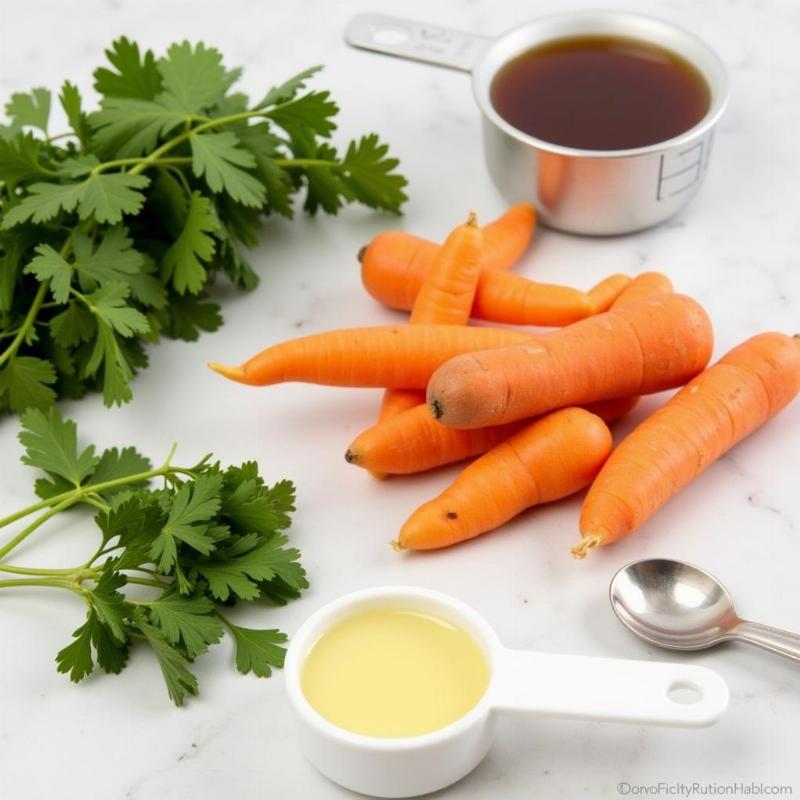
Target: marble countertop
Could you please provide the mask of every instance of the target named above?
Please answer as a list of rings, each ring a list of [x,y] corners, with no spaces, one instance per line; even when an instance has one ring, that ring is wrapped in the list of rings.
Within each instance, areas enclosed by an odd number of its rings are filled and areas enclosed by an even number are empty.
[[[187,460],[212,449],[226,463],[256,457],[271,478],[289,476],[297,482],[298,508],[292,532],[311,576],[312,590],[282,610],[240,609],[243,624],[280,627],[291,634],[316,607],[345,592],[370,585],[402,583],[439,588],[477,607],[510,647],[654,660],[670,656],[633,638],[614,618],[606,598],[608,580],[619,566],[641,556],[672,556],[698,563],[725,580],[746,617],[800,631],[800,505],[798,501],[800,402],[724,458],[656,516],[639,534],[580,563],[569,557],[579,503],[576,498],[527,513],[501,531],[463,546],[421,557],[400,557],[386,545],[410,510],[451,481],[455,468],[412,480],[376,482],[341,460],[346,444],[374,417],[380,393],[288,385],[254,391],[217,379],[204,366],[209,359],[234,360],[263,345],[304,332],[400,320],[361,291],[355,253],[374,233],[393,225],[438,239],[472,207],[487,219],[504,207],[483,166],[477,111],[465,75],[347,49],[341,32],[352,14],[379,6],[365,0],[288,2],[111,0],[61,4],[50,0],[10,0],[3,3],[0,95],[69,78],[90,93],[90,72],[113,37],[125,34],[159,50],[176,38],[202,39],[220,47],[229,63],[245,66],[244,87],[257,91],[315,62],[327,64],[319,82],[341,103],[341,136],[376,130],[391,142],[411,183],[406,216],[396,219],[353,208],[332,219],[269,220],[253,260],[264,279],[256,292],[242,296],[222,287],[226,325],[194,344],[166,341],[151,352],[151,365],[135,382],[133,403],[107,412],[98,397],[62,405],[87,437],[104,445],[133,443],[157,460],[176,438]],[[5,799],[208,800],[218,797],[340,798],[350,795],[316,773],[297,751],[281,674],[265,681],[235,674],[227,640],[196,664],[202,693],[179,711],[170,706],[154,659],[139,653],[120,677],[95,676],[78,686],[56,672],[53,659],[83,615],[76,599],[57,603],[33,589],[0,599],[0,797]],[[663,16],[690,28],[716,47],[731,70],[733,100],[719,128],[707,183],[688,208],[664,226],[628,237],[597,240],[541,231],[519,270],[530,277],[588,287],[611,272],[659,269],[706,305],[716,325],[718,354],[760,329],[796,330],[800,316],[800,160],[797,155],[800,12],[794,0],[642,0],[617,0],[613,5]],[[621,797],[620,781],[635,786],[668,782],[788,784],[800,793],[796,746],[800,705],[797,665],[744,646],[730,646],[685,658],[713,668],[728,681],[733,696],[728,714],[712,729],[688,731],[518,717],[500,719],[495,747],[479,768],[442,798]],[[532,4],[519,0],[391,0],[380,10],[491,34],[539,13],[601,4],[579,0]],[[30,500],[32,475],[20,467],[15,421],[0,420],[0,507],[13,510]],[[20,553],[27,564],[58,562],[83,549],[79,522],[62,536],[33,540]],[[625,430],[659,401],[649,398],[621,429]]]

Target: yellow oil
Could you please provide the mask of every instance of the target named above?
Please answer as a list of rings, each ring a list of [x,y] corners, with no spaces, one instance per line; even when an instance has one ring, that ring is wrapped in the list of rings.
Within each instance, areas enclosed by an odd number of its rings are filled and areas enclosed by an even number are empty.
[[[303,667],[301,678],[302,691],[312,707],[327,720],[348,731],[369,736],[389,738],[421,735],[446,726],[464,715],[477,704],[488,686],[490,671],[486,656],[478,642],[466,631],[435,615],[402,609],[376,609],[357,614],[338,623],[322,634],[312,647]]]

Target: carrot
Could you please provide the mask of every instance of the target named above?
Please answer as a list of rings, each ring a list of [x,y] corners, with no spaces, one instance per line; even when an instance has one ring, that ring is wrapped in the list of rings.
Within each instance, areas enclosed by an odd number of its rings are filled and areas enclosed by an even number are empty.
[[[431,377],[427,392],[428,404],[434,417],[444,424],[460,428],[472,428],[499,424],[544,413],[555,408],[613,398],[656,392],[681,385],[701,371],[710,357],[713,339],[710,321],[701,306],[689,297],[675,294],[664,294],[594,316],[557,331],[535,337],[528,342],[460,356],[440,366]]]
[[[629,282],[613,302],[611,308],[615,310],[632,305],[655,295],[673,293],[673,286],[668,277],[659,272],[651,271],[639,275]]]
[[[586,292],[570,287],[554,284],[535,282],[520,276],[494,269],[482,269],[471,314],[474,318],[509,324],[548,326],[561,326],[586,318],[594,312]],[[362,277],[365,288],[377,300],[387,306],[410,311],[427,272],[414,266],[403,274],[390,273],[379,259],[363,261]]]
[[[476,318],[507,324],[546,326],[562,326],[584,319],[592,314],[592,306],[587,293],[571,287],[531,281],[521,276],[493,270],[483,270],[479,278],[472,314]]]
[[[583,558],[590,548],[615,542],[636,530],[676,493],[736,444],[769,420],[789,403],[800,391],[800,338],[777,333],[763,333],[749,339],[723,356],[716,364],[692,380],[662,407],[642,423],[619,445],[598,476],[585,499],[580,520],[581,542],[571,550],[576,557]]]
[[[430,549],[448,546],[493,530],[529,507],[568,496],[589,484],[613,449],[611,435],[605,423],[598,417],[581,408],[565,408],[534,421],[466,467],[451,485],[441,495],[417,509],[401,528],[398,541],[393,544],[398,549]]]
[[[232,380],[258,386],[293,381],[342,386],[409,388],[424,388],[435,368],[456,354],[525,341],[532,338],[532,334],[508,329],[472,327],[452,325],[399,325],[335,330],[290,340],[267,348],[240,366],[228,366],[218,363],[209,363],[211,369]]]
[[[359,251],[358,258],[362,265],[362,275],[369,292],[386,305],[410,310],[417,292],[425,276],[430,270],[440,248],[438,244],[402,231],[386,231],[375,236],[370,243]],[[498,218],[483,228],[484,236],[482,266],[488,269],[507,270],[518,260],[529,244],[535,226],[536,216],[534,207],[524,203],[513,206]],[[380,297],[385,292],[390,296],[403,296],[403,305],[397,306]],[[413,282],[414,293],[408,294],[406,289]]]
[[[614,274],[603,280],[592,288],[587,294],[592,314],[600,313],[608,310],[630,283],[632,279],[628,276],[623,274]]]
[[[469,320],[476,289],[485,236],[478,226],[475,214],[471,212],[466,223],[455,228],[435,254],[432,265],[415,300],[410,319],[410,324],[450,324],[465,325]],[[382,400],[379,421],[384,421],[397,413],[421,402],[418,391],[403,389],[387,389]],[[373,471],[374,477],[381,479],[387,476],[377,471]]]
[[[483,454],[531,422],[526,420],[472,430],[460,430],[444,426],[434,421],[424,403],[389,419],[379,421],[376,425],[360,434],[351,444],[344,455],[347,462],[372,471],[378,471],[382,474],[411,474]],[[639,398],[634,397],[591,403],[585,408],[608,423],[622,417],[634,407]]]

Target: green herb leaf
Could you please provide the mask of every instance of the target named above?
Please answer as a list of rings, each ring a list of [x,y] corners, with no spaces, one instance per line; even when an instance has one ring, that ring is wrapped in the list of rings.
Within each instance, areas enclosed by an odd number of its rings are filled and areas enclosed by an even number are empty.
[[[74,266],[77,271],[82,290],[88,291],[94,288],[96,284],[104,284],[111,281],[130,285],[128,280],[140,271],[144,263],[144,256],[132,247],[133,242],[124,226],[115,226],[105,232],[96,248],[92,240],[86,234],[76,233],[73,237],[73,246],[76,262]]]
[[[34,274],[39,281],[49,280],[54,300],[58,303],[66,303],[69,298],[69,294],[73,271],[73,267],[55,250],[50,245],[42,244],[34,248],[37,255],[23,271],[28,274]]]
[[[104,173],[93,175],[84,182],[80,199],[79,212],[80,219],[87,219],[93,216],[96,222],[114,224],[119,222],[124,214],[137,214],[141,208],[145,198],[139,190],[148,186],[150,180],[146,176],[121,173]]]
[[[51,408],[46,411],[31,409],[23,414],[21,420],[23,429],[17,437],[26,450],[22,458],[23,463],[61,477],[77,488],[94,470],[98,462],[93,444],[88,446],[79,452],[77,444],[77,428],[73,421],[63,419],[56,409]]]
[[[283,549],[288,539],[282,535],[274,535],[263,541],[247,553],[222,561],[213,559],[195,562],[195,567],[199,575],[208,581],[210,594],[218,600],[227,601],[231,596],[246,600],[256,599],[260,593],[257,584],[262,581],[268,581],[277,576],[294,588],[304,588],[306,584],[305,573],[298,563],[299,553],[295,548]]]
[[[187,341],[197,341],[200,331],[211,332],[215,331],[223,324],[219,305],[208,302],[202,302],[202,295],[193,296],[189,295],[179,296],[171,298],[169,309],[169,316],[166,322],[166,330],[170,336]]]
[[[242,627],[230,624],[230,629],[234,636],[236,651],[236,664],[238,672],[245,674],[252,672],[259,677],[270,677],[273,668],[283,668],[286,649],[282,646],[287,640],[286,635],[278,630],[261,630]]]
[[[161,77],[156,65],[155,57],[151,51],[147,49],[141,56],[137,43],[129,41],[125,36],[113,41],[112,47],[105,52],[110,63],[116,68],[116,72],[104,67],[98,68],[94,74],[95,81],[94,86],[97,92],[108,97],[125,97],[141,99],[153,99],[161,90]]]
[[[93,663],[91,643],[93,623],[95,619],[93,611],[90,611],[87,616],[87,621],[73,632],[74,641],[59,651],[56,657],[58,673],[68,673],[71,681],[77,683],[93,671]]]
[[[216,49],[207,47],[201,42],[193,47],[187,40],[179,44],[173,44],[168,48],[166,57],[159,60],[158,69],[162,77],[167,102],[170,106],[180,110],[186,115],[199,114],[219,101],[238,75],[238,71],[227,72],[222,63],[222,56]]]
[[[329,91],[312,92],[275,107],[267,112],[267,116],[291,135],[309,131],[326,138],[335,130],[336,126],[332,119],[338,112],[338,106],[331,100]]]
[[[185,597],[172,591],[149,603],[150,619],[162,632],[167,641],[173,645],[181,645],[189,659],[193,659],[207,650],[210,645],[219,642],[223,634],[223,629],[219,620],[213,615],[214,605],[209,599],[201,595]]]
[[[186,120],[186,114],[181,110],[164,104],[163,99],[146,100],[124,97],[108,97],[103,102],[102,109],[90,115],[89,120],[90,124],[95,131],[96,142],[103,150],[117,158],[125,158],[139,156],[154,149],[160,138],[165,136]]]
[[[162,632],[146,621],[144,613],[138,609],[134,614],[134,619],[138,628],[155,654],[162,672],[167,688],[170,697],[177,706],[181,706],[187,695],[196,695],[198,691],[198,685],[196,677],[189,671],[187,659],[171,646]]]
[[[90,135],[90,130],[87,117],[82,108],[82,99],[79,91],[77,87],[69,81],[65,81],[62,86],[59,98],[62,107],[67,117],[70,126],[81,144],[84,145],[88,142]]]
[[[0,372],[0,398],[4,398],[13,412],[22,412],[29,408],[44,408],[52,404],[57,394],[50,386],[56,382],[55,370],[50,362],[37,357],[25,356],[14,356]]]
[[[40,143],[29,133],[20,133],[9,139],[0,138],[0,179],[11,187],[21,182],[51,177],[53,173],[42,165],[40,161]]]
[[[29,126],[37,128],[46,134],[47,132],[51,101],[51,93],[45,88],[33,88],[30,93],[14,93],[5,107],[5,112],[15,126]]]
[[[182,486],[175,496],[171,506],[168,519],[158,536],[153,540],[149,555],[157,562],[160,572],[169,572],[175,564],[177,557],[178,542],[182,542],[200,553],[207,555],[215,548],[214,540],[208,533],[209,522],[219,509],[220,503],[219,494],[222,482],[221,475],[204,475]]]
[[[195,191],[191,195],[183,229],[173,244],[165,253],[162,263],[162,280],[170,282],[179,293],[183,294],[187,292],[197,294],[202,290],[207,278],[206,270],[202,262],[208,262],[214,253],[215,241],[209,234],[217,230],[218,222],[209,199]]]
[[[224,191],[236,201],[246,206],[256,207],[262,205],[265,199],[264,187],[256,178],[242,168],[253,168],[257,163],[250,152],[240,147],[236,135],[231,132],[208,134],[191,134],[190,139],[192,154],[192,168],[195,175],[204,178],[211,191],[217,193]]]
[[[408,199],[402,188],[408,184],[402,176],[394,172],[399,163],[397,159],[387,157],[388,146],[380,143],[376,133],[361,138],[359,142],[351,142],[342,162],[343,176],[348,187],[354,197],[369,207],[386,209],[398,213],[402,204]]]
[[[298,91],[304,88],[308,80],[315,74],[324,68],[320,64],[309,68],[293,76],[286,81],[279,85],[270,89],[262,100],[253,107],[258,110],[274,105],[287,102],[295,97]]]
[[[49,322],[50,331],[54,340],[64,348],[72,348],[83,342],[89,341],[96,335],[97,325],[92,314],[75,301],[70,301],[66,309],[55,316]]]

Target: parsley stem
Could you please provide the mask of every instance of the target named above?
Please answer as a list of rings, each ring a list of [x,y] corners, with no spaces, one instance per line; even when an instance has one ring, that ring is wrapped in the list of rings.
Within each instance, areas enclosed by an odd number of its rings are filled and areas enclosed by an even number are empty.
[[[0,356],[0,366],[14,357],[22,344],[26,336],[34,324],[49,287],[49,280],[45,280],[40,284],[27,314],[15,337],[5,351]]]
[[[40,283],[39,287],[26,316],[15,337],[5,351],[0,354],[0,366],[16,356],[17,352],[24,341],[26,336],[35,323],[39,312],[40,311],[50,284],[49,279]],[[60,255],[65,258],[69,253],[71,249],[71,239],[68,237],[63,244],[60,250]],[[2,521],[0,521],[0,527],[2,527]]]
[[[150,157],[138,157],[124,158],[107,161],[96,166],[90,171],[93,176],[114,168],[141,164],[146,161],[148,166],[156,166],[179,165],[191,163],[191,157],[186,156],[163,158],[154,160]]]
[[[0,580],[0,588],[7,588],[27,586],[35,586],[68,589],[68,590],[78,592],[80,588],[72,582],[50,578],[27,578],[23,579]]]
[[[25,575],[38,576],[73,576],[79,574],[85,568],[81,567],[77,567],[62,569],[47,569],[22,567],[6,564],[0,564],[0,572]]]
[[[297,168],[320,167],[332,168],[337,167],[341,167],[340,163],[336,161],[310,158],[300,158],[296,159],[274,159],[272,163],[281,168]]]
[[[38,517],[2,547],[0,547],[0,558],[2,558],[15,548],[45,522],[61,511],[73,505],[76,500],[75,496],[80,490],[71,490],[63,501],[52,506],[44,513]]]

